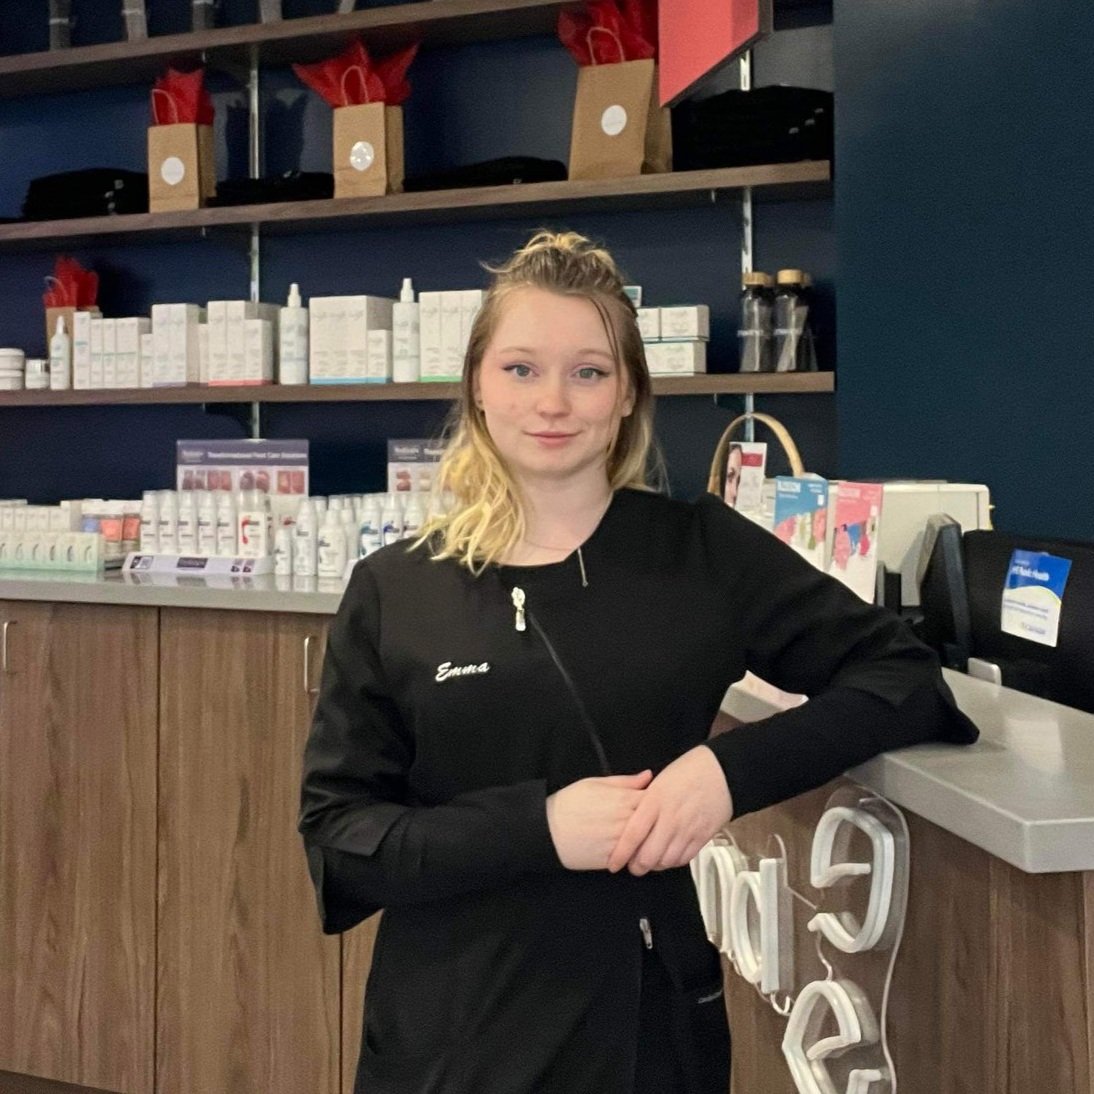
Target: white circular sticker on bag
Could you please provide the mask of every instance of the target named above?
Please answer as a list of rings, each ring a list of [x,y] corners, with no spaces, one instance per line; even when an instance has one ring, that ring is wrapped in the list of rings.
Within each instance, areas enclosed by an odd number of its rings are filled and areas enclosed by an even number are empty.
[[[620,105],[616,104],[607,108],[603,113],[601,119],[601,128],[606,135],[613,137],[620,134],[627,125],[628,118],[626,110]]]
[[[375,160],[375,151],[373,145],[367,141],[358,141],[351,147],[349,158],[351,166],[359,172],[367,171],[373,164]]]
[[[163,161],[160,171],[162,180],[169,186],[176,186],[184,179],[186,171],[185,164],[178,156],[169,156]]]

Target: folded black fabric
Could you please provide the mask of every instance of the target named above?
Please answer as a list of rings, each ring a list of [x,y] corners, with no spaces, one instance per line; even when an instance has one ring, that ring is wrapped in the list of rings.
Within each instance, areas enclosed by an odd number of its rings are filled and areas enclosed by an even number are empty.
[[[558,161],[522,156],[500,158],[441,171],[417,175],[406,179],[404,183],[404,190],[410,192],[504,185],[523,183],[566,180],[567,174],[566,165]]]
[[[333,174],[317,172],[288,171],[280,175],[257,179],[225,180],[217,183],[216,196],[210,201],[209,205],[224,206],[314,200],[332,197],[334,192]]]
[[[90,168],[45,176],[30,181],[21,212],[25,220],[50,220],[148,212],[148,174],[113,168]]]
[[[814,89],[776,86],[744,91],[728,91],[697,102],[684,102],[672,110],[673,162],[677,171],[831,158],[833,145],[833,93]]]

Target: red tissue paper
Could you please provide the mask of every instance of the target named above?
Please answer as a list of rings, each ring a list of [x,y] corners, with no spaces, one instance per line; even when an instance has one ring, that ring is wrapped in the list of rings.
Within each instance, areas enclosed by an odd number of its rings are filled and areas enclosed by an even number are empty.
[[[391,106],[401,105],[409,96],[411,89],[405,75],[419,48],[418,42],[381,60],[373,61],[361,40],[356,40],[344,51],[335,57],[309,65],[293,64],[293,70],[301,81],[316,92],[333,108],[379,102]]]
[[[168,68],[165,74],[157,79],[151,93],[151,106],[153,125],[166,125],[183,123],[205,125],[213,125],[214,110],[211,97],[203,85],[204,70],[200,68],[188,73]]]
[[[563,11],[558,18],[558,37],[580,66],[601,65],[654,58],[657,52],[657,17],[656,0],[596,0],[592,0],[582,13]]]
[[[93,307],[97,302],[98,280],[97,272],[84,270],[76,259],[60,256],[56,260],[54,274],[45,278],[49,287],[43,295],[44,307],[73,307],[81,309]]]

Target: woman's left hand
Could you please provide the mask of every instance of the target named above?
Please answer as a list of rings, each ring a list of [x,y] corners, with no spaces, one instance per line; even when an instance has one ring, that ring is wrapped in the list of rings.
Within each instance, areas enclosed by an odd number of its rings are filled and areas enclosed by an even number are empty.
[[[711,749],[702,744],[690,750],[663,769],[642,793],[642,800],[631,815],[609,859],[608,870],[614,873],[627,866],[632,874],[641,876],[652,870],[661,870],[686,865],[732,816],[732,800],[722,768]]]

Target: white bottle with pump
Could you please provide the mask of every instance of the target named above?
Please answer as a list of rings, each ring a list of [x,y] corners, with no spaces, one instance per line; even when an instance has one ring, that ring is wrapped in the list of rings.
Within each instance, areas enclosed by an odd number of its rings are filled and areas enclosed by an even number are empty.
[[[320,578],[341,578],[346,565],[346,539],[338,510],[330,509],[325,516],[324,521],[320,529],[317,542],[317,573]]]
[[[215,497],[211,491],[204,490],[198,492],[196,535],[196,551],[199,556],[209,557],[217,555],[217,519]]]
[[[50,340],[50,389],[55,390],[68,390],[72,387],[71,340],[65,329],[64,317],[59,315],[56,321],[55,331]]]
[[[420,331],[419,304],[415,301],[412,280],[404,277],[398,301],[393,306],[393,382],[416,382],[420,380]]]
[[[298,284],[291,283],[287,304],[280,309],[279,324],[279,382],[283,384],[306,384],[309,380],[309,310],[303,306]]]
[[[231,490],[225,490],[220,492],[216,505],[216,555],[224,557],[236,557],[238,548],[237,510],[235,496]]]
[[[316,576],[317,556],[317,543],[316,508],[313,500],[305,498],[300,502],[294,527],[293,560],[293,574],[300,577],[312,577]]]
[[[382,544],[386,546],[397,541],[402,538],[403,528],[402,512],[397,495],[393,493],[386,494],[381,516],[381,528]]]
[[[346,541],[346,559],[356,561],[359,557],[359,546],[358,523],[355,517],[353,508],[351,504],[347,504],[340,510],[338,514]]]
[[[359,526],[359,557],[367,557],[379,549],[383,544],[382,536],[381,511],[379,504],[375,496],[371,495],[365,500],[362,510],[362,515]]]

